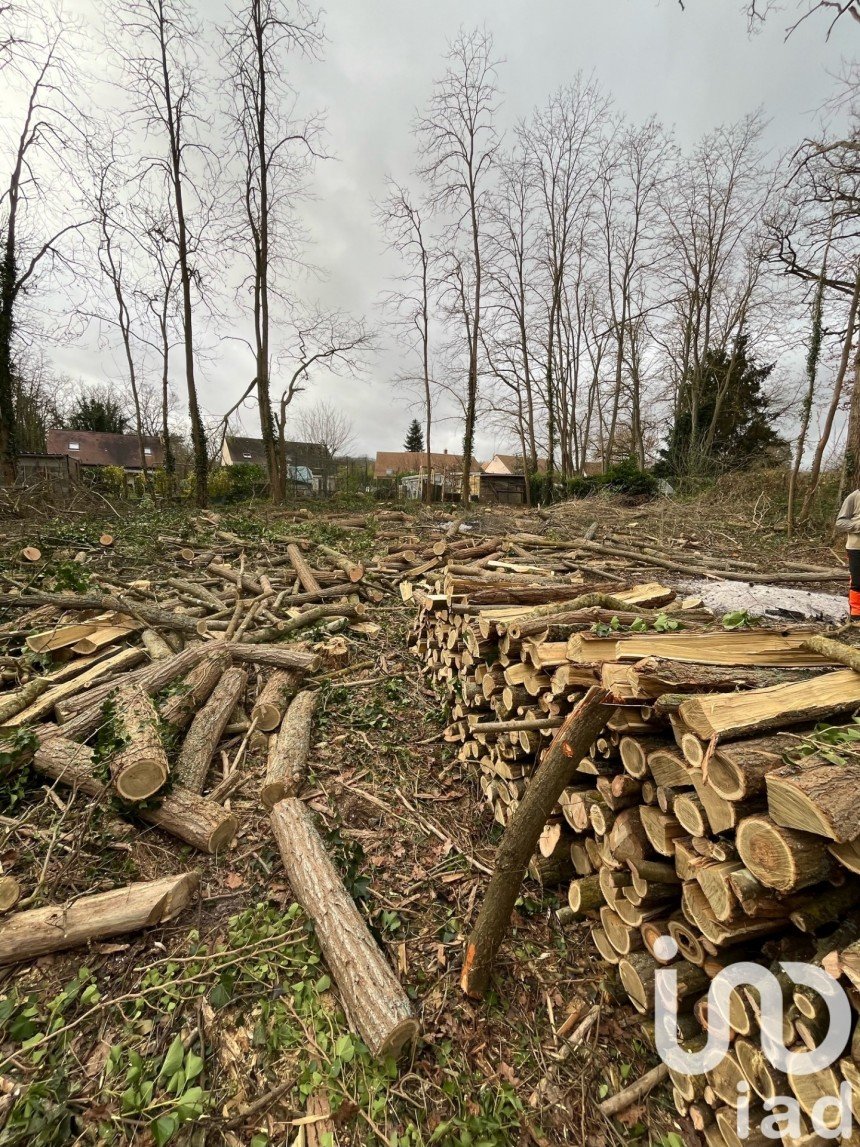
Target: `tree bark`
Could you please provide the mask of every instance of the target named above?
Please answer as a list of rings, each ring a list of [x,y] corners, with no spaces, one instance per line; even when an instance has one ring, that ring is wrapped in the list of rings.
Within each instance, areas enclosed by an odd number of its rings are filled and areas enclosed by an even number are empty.
[[[82,898],[69,904],[18,912],[4,919],[0,928],[0,966],[17,963],[54,952],[165,923],[177,915],[192,902],[198,890],[199,876],[194,871],[147,882],[134,884]]]
[[[474,998],[482,998],[488,985],[495,956],[506,932],[528,863],[544,825],[564,788],[569,784],[581,759],[587,752],[613,712],[614,707],[605,703],[603,690],[592,688],[565,721],[555,736],[509,823],[498,849],[495,870],[488,886],[484,902],[467,944],[461,980],[462,991]]]
[[[266,808],[270,809],[285,797],[296,797],[307,773],[307,762],[310,749],[312,722],[318,699],[318,692],[305,691],[298,694],[290,705],[278,734],[274,749],[269,758],[265,779],[261,791],[261,799]]]
[[[194,716],[177,758],[174,773],[177,783],[196,793],[200,793],[204,786],[213,755],[228,723],[234,708],[244,694],[249,676],[243,668],[233,667],[224,672],[205,704]]]
[[[200,662],[177,686],[177,692],[166,698],[159,707],[159,715],[164,725],[173,730],[179,731],[185,728],[212,692],[218,682],[229,669],[231,660],[229,653],[225,649],[215,646]]]
[[[418,1037],[419,1030],[409,999],[374,941],[327,854],[308,811],[299,800],[287,799],[275,804],[270,821],[292,890],[312,921],[324,956],[335,978],[348,1017],[374,1057],[398,1056],[412,1045]]]

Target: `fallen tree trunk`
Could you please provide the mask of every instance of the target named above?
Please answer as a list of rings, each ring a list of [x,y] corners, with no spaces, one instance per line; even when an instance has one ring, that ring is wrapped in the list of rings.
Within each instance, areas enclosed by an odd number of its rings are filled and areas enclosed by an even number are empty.
[[[158,925],[172,919],[191,902],[198,890],[199,876],[193,871],[152,881],[133,884],[106,892],[84,897],[70,904],[53,906],[15,913],[5,918],[0,926],[0,965],[19,963],[49,953]]]
[[[306,774],[313,718],[318,698],[318,692],[304,691],[296,696],[286,713],[273,750],[270,754],[264,783],[261,789],[261,799],[266,808],[270,809],[284,797],[296,797]]]
[[[316,594],[321,593],[321,587],[313,573],[309,564],[299,549],[295,544],[289,544],[287,548],[287,555],[294,570],[299,580],[306,592]]]
[[[169,769],[166,753],[161,738],[158,715],[149,697],[137,684],[119,690],[112,705],[111,720],[111,732],[119,746],[107,759],[114,789],[122,799],[133,802],[145,800],[157,793],[167,780]]]
[[[94,664],[80,666],[81,672],[73,675],[70,671],[75,666],[67,666],[63,675],[59,673],[48,678],[36,679],[39,684],[44,683],[45,688],[36,690],[30,701],[15,714],[3,719],[8,727],[19,727],[29,725],[45,716],[57,704],[69,698],[79,695],[87,696],[85,691],[96,681],[107,675],[138,665],[146,657],[141,649],[131,648],[122,650],[106,658],[103,657]],[[19,694],[28,691],[28,686],[24,686]]]
[[[228,723],[234,708],[244,694],[248,677],[247,672],[238,666],[226,671],[211,693],[206,704],[196,713],[188,730],[177,758],[174,773],[177,783],[195,793],[200,793],[204,786],[213,755]]]
[[[354,561],[333,548],[321,544],[318,548],[331,562],[336,568],[347,574],[350,583],[356,583],[362,580],[365,571],[363,564]]]
[[[230,667],[231,659],[229,654],[225,649],[214,647],[201,661],[176,687],[176,692],[163,701],[158,710],[160,718],[169,729],[179,731],[185,728],[212,692],[218,682]]]
[[[235,837],[238,826],[237,818],[216,803],[179,786],[175,786],[156,806],[134,811],[141,820],[158,827],[202,852],[214,854],[230,845]],[[103,799],[109,790],[93,773],[93,751],[87,746],[60,737],[53,738],[36,750],[33,763],[37,772],[97,799]]]
[[[297,799],[287,799],[277,803],[272,811],[270,822],[292,890],[312,921],[324,956],[334,976],[349,1020],[374,1056],[398,1055],[412,1045],[418,1037],[419,1029],[409,999],[375,942],[328,856],[307,808]]]
[[[565,787],[569,784],[579,764],[614,711],[614,706],[605,703],[605,693],[593,686],[567,718],[556,734],[509,823],[498,849],[495,866],[480,913],[468,941],[461,979],[461,989],[472,998],[482,998],[487,988],[495,956],[503,938],[530,859],[545,824]]]
[[[285,635],[314,624],[318,621],[331,617],[343,617],[349,619],[353,619],[365,616],[366,610],[364,604],[352,602],[354,603],[331,603],[314,606],[283,623],[281,631]]]
[[[263,732],[273,732],[279,728],[289,704],[300,688],[302,675],[295,671],[281,670],[273,673],[259,695],[250,715],[256,723],[257,728]]]
[[[283,669],[296,669],[312,673],[321,666],[321,658],[316,654],[286,646],[266,644],[228,642],[225,646],[233,659],[239,662],[266,665]]]

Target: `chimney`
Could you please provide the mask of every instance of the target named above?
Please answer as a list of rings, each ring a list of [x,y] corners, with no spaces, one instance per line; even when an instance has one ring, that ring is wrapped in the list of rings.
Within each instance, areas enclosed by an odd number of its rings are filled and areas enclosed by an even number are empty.
[[[448,454],[448,450],[446,447],[443,451],[444,455],[446,455]]]

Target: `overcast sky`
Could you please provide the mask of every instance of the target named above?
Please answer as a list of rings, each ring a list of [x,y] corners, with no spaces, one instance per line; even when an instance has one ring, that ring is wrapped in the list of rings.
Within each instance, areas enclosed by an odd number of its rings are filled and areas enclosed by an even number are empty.
[[[373,201],[381,196],[386,172],[405,179],[413,164],[412,122],[441,69],[446,43],[464,23],[483,25],[493,33],[501,65],[498,82],[503,94],[499,126],[504,130],[579,70],[593,71],[623,113],[638,121],[655,114],[673,128],[682,147],[692,144],[702,133],[762,106],[769,118],[767,145],[780,152],[816,130],[843,54],[853,50],[857,34],[847,19],[826,42],[826,20],[811,18],[785,42],[785,14],[772,17],[763,31],[749,39],[739,0],[687,0],[684,13],[674,0],[438,0],[330,0],[325,4],[326,52],[321,63],[297,63],[295,73],[305,110],[327,109],[328,148],[338,159],[318,165],[315,181],[316,199],[303,207],[304,220],[314,240],[312,259],[327,275],[324,283],[305,287],[324,301],[380,323],[376,302],[393,268],[373,220]],[[398,368],[398,352],[385,345],[365,381],[322,380],[314,394],[336,397],[353,418],[356,431],[355,452],[400,449],[412,411],[390,383]],[[247,351],[227,342],[217,359],[201,371],[201,403],[209,413],[219,414],[238,397],[250,377]],[[74,374],[105,380],[115,368],[88,343],[53,352],[58,366]],[[453,421],[435,431],[434,447],[458,450],[462,431]],[[506,445],[479,426],[474,450],[481,459]],[[244,429],[254,434],[256,410],[243,416]],[[76,0],[69,9],[89,14],[90,0]],[[221,4],[203,2],[207,15],[220,16]]]

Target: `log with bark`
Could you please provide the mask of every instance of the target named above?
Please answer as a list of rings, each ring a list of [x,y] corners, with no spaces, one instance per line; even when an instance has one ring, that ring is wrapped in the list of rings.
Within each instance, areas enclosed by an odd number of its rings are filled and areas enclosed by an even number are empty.
[[[157,802],[134,810],[135,816],[203,852],[214,854],[228,847],[234,839],[238,828],[237,817],[218,804],[175,784],[168,794]],[[95,775],[93,763],[93,749],[59,736],[52,738],[36,750],[33,760],[34,769],[41,774],[99,800],[107,799],[110,790]]]
[[[18,912],[4,918],[0,926],[0,966],[18,963],[50,953],[156,926],[174,918],[190,904],[198,893],[199,877],[194,871],[125,886],[110,891],[82,897],[70,903]]]
[[[264,806],[270,809],[284,797],[296,797],[306,776],[313,718],[318,700],[318,693],[314,691],[302,691],[293,699],[284,718],[273,749],[270,753],[265,778],[260,795]]]
[[[410,1049],[418,1038],[419,1028],[408,997],[375,942],[328,856],[308,810],[297,799],[286,799],[277,803],[272,810],[270,822],[292,890],[312,922],[324,956],[334,976],[348,1018],[374,1057],[399,1056]]]
[[[288,670],[279,670],[272,674],[257,699],[251,712],[251,717],[256,723],[257,728],[264,732],[273,732],[278,729],[290,703],[300,688],[302,680],[301,672]]]
[[[247,671],[240,667],[233,667],[226,671],[215,686],[205,704],[195,714],[177,756],[174,774],[177,783],[192,792],[200,793],[203,789],[212,759],[235,707],[244,695],[248,678]]]
[[[121,798],[130,802],[146,801],[163,787],[169,774],[169,766],[162,738],[158,714],[150,698],[138,684],[121,688],[110,703],[106,731],[112,747],[104,760],[111,774],[113,787]]]

